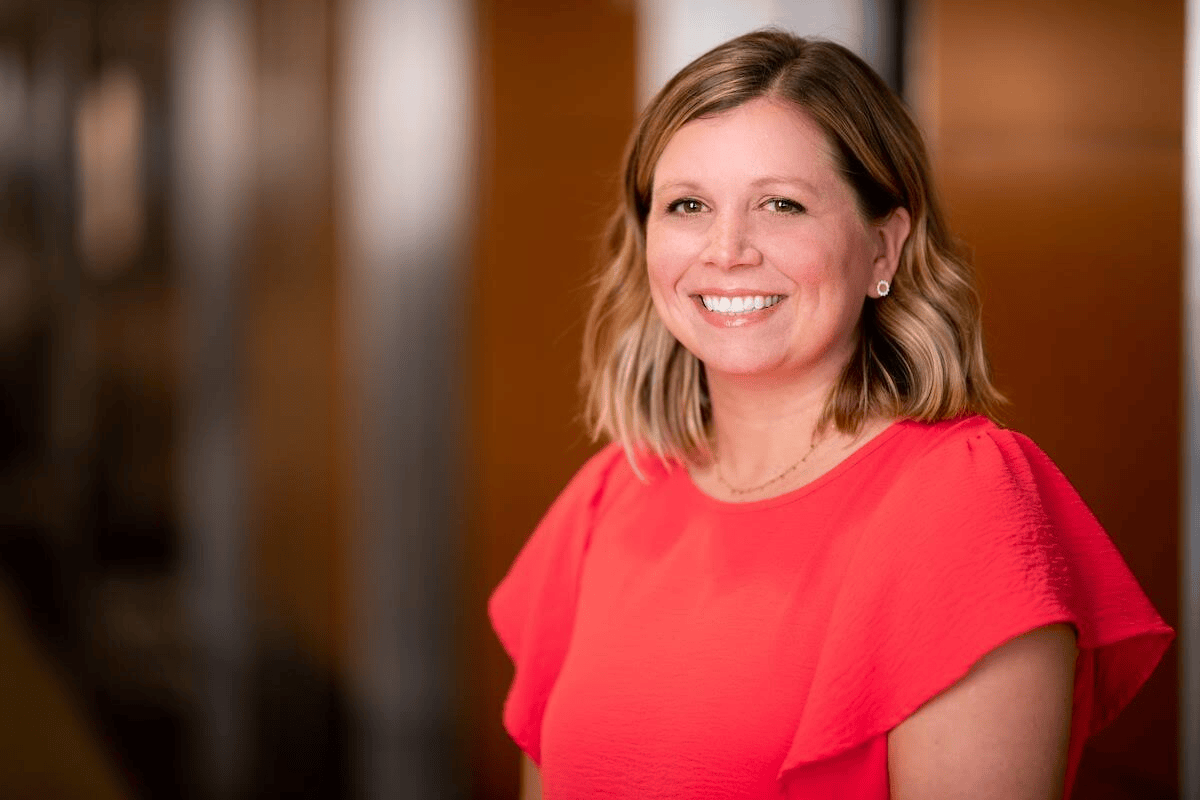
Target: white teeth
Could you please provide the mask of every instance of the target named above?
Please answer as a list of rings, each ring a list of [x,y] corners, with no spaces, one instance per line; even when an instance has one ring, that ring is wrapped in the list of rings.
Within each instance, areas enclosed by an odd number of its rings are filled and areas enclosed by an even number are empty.
[[[708,295],[702,295],[701,300],[707,310],[720,313],[733,314],[744,313],[770,307],[774,305],[783,299],[784,295],[760,295],[735,297]]]

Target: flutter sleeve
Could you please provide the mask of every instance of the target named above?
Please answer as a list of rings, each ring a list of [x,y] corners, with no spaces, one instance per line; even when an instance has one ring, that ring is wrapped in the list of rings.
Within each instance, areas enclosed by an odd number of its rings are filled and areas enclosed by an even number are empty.
[[[795,770],[844,754],[883,735],[966,674],[981,657],[1019,635],[1052,623],[1070,623],[1077,633],[1078,650],[1067,786],[1071,785],[1085,739],[1111,721],[1149,677],[1174,635],[1158,616],[1115,547],[1084,503],[1050,459],[1024,436],[989,425],[965,435],[954,435],[914,459],[879,504],[881,515],[860,540],[837,597],[807,704],[780,772],[781,781]]]
[[[516,669],[505,703],[502,722],[510,736],[536,763],[541,764],[541,724],[546,702],[563,663],[573,627],[579,577],[595,518],[612,468],[625,457],[617,445],[608,445],[583,466],[551,506],[491,596],[488,607],[491,624]]]

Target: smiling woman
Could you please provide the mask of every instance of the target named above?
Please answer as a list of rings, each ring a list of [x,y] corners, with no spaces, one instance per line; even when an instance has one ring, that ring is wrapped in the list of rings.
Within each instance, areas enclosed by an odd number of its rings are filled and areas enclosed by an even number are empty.
[[[1086,738],[1111,720],[1151,673],[1171,638],[1114,547],[1065,478],[1032,442],[988,419],[1001,399],[990,382],[971,270],[955,248],[935,201],[919,133],[901,104],[859,59],[835,44],[764,30],[725,43],[684,68],[649,105],[627,151],[623,200],[613,219],[585,335],[583,379],[595,432],[614,441],[581,469],[547,514],[490,600],[492,623],[517,668],[504,713],[505,726],[530,759],[530,788],[548,797],[1045,798],[1067,794]]]

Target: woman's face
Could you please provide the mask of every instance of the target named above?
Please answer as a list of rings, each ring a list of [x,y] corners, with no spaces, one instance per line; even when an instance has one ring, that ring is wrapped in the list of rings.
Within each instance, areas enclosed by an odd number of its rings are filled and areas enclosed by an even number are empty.
[[[706,365],[710,380],[719,375],[754,376],[833,383],[852,353],[863,304],[881,278],[891,281],[908,227],[908,215],[901,209],[879,226],[861,219],[853,191],[835,168],[830,146],[821,129],[796,107],[777,100],[759,98],[716,116],[690,121],[670,139],[656,166],[646,232],[649,283],[656,310],[673,335]]]

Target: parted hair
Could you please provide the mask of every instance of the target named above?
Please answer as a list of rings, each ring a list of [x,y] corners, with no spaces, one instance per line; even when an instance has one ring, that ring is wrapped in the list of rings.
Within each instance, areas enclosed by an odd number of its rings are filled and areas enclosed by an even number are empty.
[[[836,167],[851,186],[864,220],[880,223],[901,206],[911,215],[911,228],[887,297],[864,301],[855,350],[827,399],[818,426],[855,434],[870,417],[899,417],[933,422],[974,412],[992,415],[1004,400],[993,385],[982,341],[980,305],[970,262],[948,229],[934,194],[923,138],[904,105],[869,66],[842,45],[769,28],[742,35],[712,49],[679,71],[646,106],[625,151],[621,197],[606,230],[592,303],[585,323],[581,381],[585,399],[585,418],[594,436],[618,440],[629,453],[645,448],[665,458],[705,461],[711,456],[710,408],[704,365],[668,332],[652,304],[646,265],[646,224],[656,163],[671,137],[690,120],[716,115],[762,96],[791,103],[819,126],[828,138]]]

